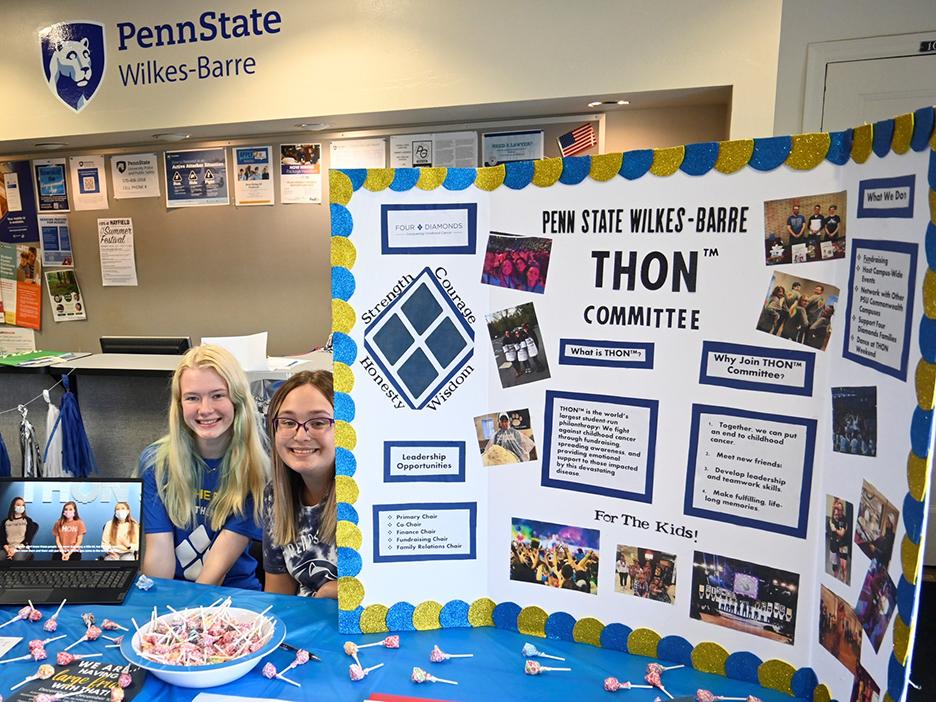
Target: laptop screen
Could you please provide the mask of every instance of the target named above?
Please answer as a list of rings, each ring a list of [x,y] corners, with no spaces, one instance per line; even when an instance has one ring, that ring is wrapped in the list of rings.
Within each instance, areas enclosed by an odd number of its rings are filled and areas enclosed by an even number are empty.
[[[0,541],[4,545],[0,557],[5,565],[33,563],[40,561],[46,564],[86,561],[111,562],[121,561],[138,563],[143,529],[141,524],[142,484],[139,479],[38,479],[0,478]]]

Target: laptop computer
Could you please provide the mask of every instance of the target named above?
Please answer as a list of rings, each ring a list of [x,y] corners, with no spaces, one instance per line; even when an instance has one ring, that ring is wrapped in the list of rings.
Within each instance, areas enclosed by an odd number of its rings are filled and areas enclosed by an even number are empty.
[[[66,598],[71,603],[120,604],[139,572],[143,531],[142,516],[142,482],[138,479],[84,479],[0,478],[0,604],[57,603]],[[116,518],[117,507],[129,513],[123,521]],[[72,520],[65,520],[66,512],[76,512]]]

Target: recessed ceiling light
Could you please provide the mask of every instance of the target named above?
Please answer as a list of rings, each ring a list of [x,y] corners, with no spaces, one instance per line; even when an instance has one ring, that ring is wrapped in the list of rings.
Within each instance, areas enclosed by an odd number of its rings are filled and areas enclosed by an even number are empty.
[[[161,141],[170,142],[179,142],[190,138],[190,135],[186,133],[161,133],[159,134],[154,134],[153,138]]]
[[[587,104],[589,108],[593,108],[601,106],[616,105],[630,105],[629,101],[625,100],[602,100],[598,101],[593,101]]]
[[[306,123],[304,122],[294,125],[298,128],[306,130],[315,131],[320,131],[326,129],[331,126],[329,123],[320,122],[316,122]]]
[[[40,150],[56,150],[67,146],[67,144],[62,142],[41,142],[34,144],[34,147]]]

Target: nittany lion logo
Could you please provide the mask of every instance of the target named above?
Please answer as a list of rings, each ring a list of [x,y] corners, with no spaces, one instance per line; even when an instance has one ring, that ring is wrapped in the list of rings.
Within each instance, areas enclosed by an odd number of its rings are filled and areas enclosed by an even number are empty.
[[[61,22],[39,30],[41,57],[45,77],[51,91],[62,102],[77,112],[81,111],[94,96],[102,82],[106,64],[104,25],[94,22]]]

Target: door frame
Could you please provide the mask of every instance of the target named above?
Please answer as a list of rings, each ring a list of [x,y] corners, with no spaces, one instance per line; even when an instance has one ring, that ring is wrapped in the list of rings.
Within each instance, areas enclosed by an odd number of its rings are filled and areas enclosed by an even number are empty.
[[[805,87],[803,117],[803,132],[816,132],[821,130],[824,102],[827,67],[830,63],[848,62],[872,59],[923,56],[930,56],[933,52],[920,53],[920,43],[926,41],[936,41],[936,30],[926,32],[861,38],[857,39],[812,43],[807,46],[806,80]]]

